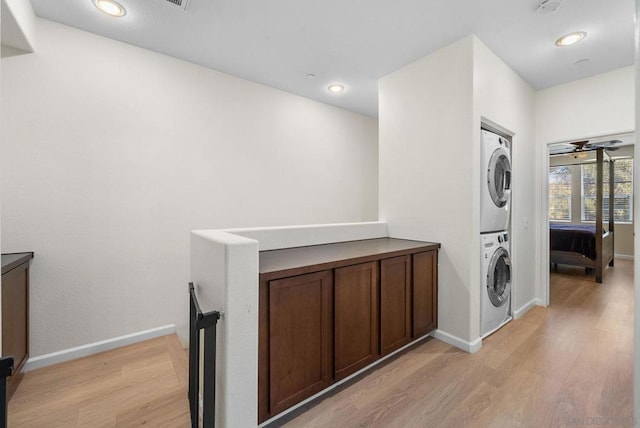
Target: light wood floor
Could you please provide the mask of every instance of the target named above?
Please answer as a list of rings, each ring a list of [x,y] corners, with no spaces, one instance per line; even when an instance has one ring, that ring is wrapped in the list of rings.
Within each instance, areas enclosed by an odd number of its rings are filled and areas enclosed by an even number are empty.
[[[96,355],[26,373],[9,404],[9,427],[49,428],[60,427],[132,427],[136,426],[159,427],[189,427],[190,421],[187,396],[188,374],[187,357],[176,336],[170,335]]]
[[[551,307],[536,307],[520,319],[512,322],[484,341],[482,349],[472,356],[437,340],[429,340],[286,422],[287,427],[525,427],[604,425],[609,426],[632,426],[632,364],[633,298],[632,261],[619,260],[614,269],[607,269],[603,284],[596,284],[579,269],[562,268],[551,276]],[[71,362],[27,373],[9,406],[9,427],[111,427],[115,426],[188,427],[189,421],[186,393],[186,357],[174,335]]]
[[[604,284],[597,284],[581,270],[562,268],[551,276],[551,304],[549,308],[536,307],[520,319],[510,323],[484,341],[482,349],[477,354],[470,355],[437,340],[430,340],[313,407],[284,425],[288,427],[529,427],[602,425],[611,426],[632,426],[632,369],[633,295],[632,262],[624,259],[605,273]]]

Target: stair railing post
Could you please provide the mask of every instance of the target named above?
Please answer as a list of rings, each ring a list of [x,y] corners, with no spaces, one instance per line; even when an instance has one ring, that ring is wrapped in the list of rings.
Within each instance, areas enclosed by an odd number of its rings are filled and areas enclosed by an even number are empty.
[[[13,372],[14,361],[12,357],[5,357],[0,359],[0,401],[2,408],[2,413],[0,416],[0,428],[7,428],[8,424],[8,414],[7,377],[11,376]]]

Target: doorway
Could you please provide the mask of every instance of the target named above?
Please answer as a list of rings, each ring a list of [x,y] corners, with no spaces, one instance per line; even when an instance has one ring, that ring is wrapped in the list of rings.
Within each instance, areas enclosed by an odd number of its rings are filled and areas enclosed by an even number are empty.
[[[604,157],[612,161],[613,183],[609,186],[609,168],[605,168],[603,193],[608,196],[610,187],[613,189],[613,221],[611,227],[613,244],[612,257],[619,260],[632,259],[634,255],[633,232],[634,223],[633,206],[633,178],[635,133],[631,132],[548,144],[545,159],[546,176],[544,180],[545,191],[543,205],[545,218],[541,235],[544,266],[541,299],[543,304],[548,305],[553,303],[550,290],[551,269],[561,269],[562,272],[575,274],[577,279],[594,280],[592,270],[584,267],[588,264],[587,257],[595,257],[595,237],[590,242],[583,236],[596,227],[597,204],[596,178],[597,172],[596,161],[597,149],[602,148],[605,153]],[[609,197],[604,197],[602,214],[606,232],[608,228],[609,210]],[[558,254],[564,255],[563,250],[576,251],[576,254],[568,254],[568,259],[558,258]],[[606,278],[607,270],[612,268],[605,268],[603,274]],[[559,233],[551,229],[563,229]],[[551,258],[551,249],[555,250]],[[599,254],[604,254],[599,247]]]

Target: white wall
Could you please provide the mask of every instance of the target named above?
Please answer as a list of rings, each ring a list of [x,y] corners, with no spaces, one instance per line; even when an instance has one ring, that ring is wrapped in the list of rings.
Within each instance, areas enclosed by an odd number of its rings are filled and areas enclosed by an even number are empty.
[[[548,153],[547,146],[551,143],[630,132],[635,131],[635,99],[634,67],[631,66],[539,91],[535,95],[535,130],[539,167],[536,172],[536,179],[540,185],[537,194],[540,202],[536,220],[539,230],[538,246],[539,262],[539,271],[542,275],[538,294],[543,301],[548,301],[548,238],[547,215]]]
[[[189,267],[189,232],[194,229],[365,221],[377,219],[377,123],[373,119],[44,20],[37,20],[38,51],[34,54],[9,57],[2,60],[1,138],[3,251],[36,251],[32,265],[31,334],[33,356],[175,322],[182,332],[187,319]]]
[[[513,266],[512,293],[512,307],[517,317],[537,303],[536,297],[537,285],[540,277],[532,256],[536,249],[536,229],[534,220],[536,211],[536,199],[531,197],[536,191],[535,170],[535,163],[531,160],[536,158],[536,153],[533,118],[534,112],[534,91],[526,82],[491,51],[482,41],[474,36],[474,114],[473,119],[474,143],[472,147],[474,154],[473,167],[480,169],[480,124],[481,118],[487,119],[513,133],[512,142],[512,168],[511,235],[511,254]],[[480,276],[479,239],[479,215],[474,214],[474,246],[469,250],[475,259],[471,283],[478,284]],[[472,311],[480,311],[480,287],[474,285],[471,306]],[[477,178],[475,196],[476,200],[475,205],[479,206],[480,186],[486,185],[479,172],[473,172]],[[475,337],[479,335],[479,314],[472,314],[471,336]]]
[[[640,275],[635,273],[634,278],[635,297],[634,302],[634,356],[633,360],[634,386],[634,420],[638,421],[640,417]],[[636,0],[635,38],[636,42],[635,47],[635,91],[632,90],[636,104],[640,105],[640,0]],[[634,243],[636,248],[640,248],[640,233],[637,229],[638,222],[636,221],[640,210],[640,198],[636,197],[634,200]],[[634,195],[637,194],[638,185],[640,178],[640,168],[634,168]],[[636,135],[640,135],[640,108],[635,110],[635,125]],[[640,258],[634,258],[634,272],[640,272]],[[635,144],[634,159],[640,159],[640,144]],[[637,422],[634,422],[634,426],[637,426]]]
[[[2,306],[1,291],[0,294],[0,355],[2,355]],[[1,21],[2,15],[2,7],[0,7],[0,46],[2,43],[1,31],[2,29]],[[0,226],[0,249],[2,246],[2,230]],[[2,199],[0,196],[0,225],[1,221],[2,204],[1,203]],[[2,167],[0,162],[0,189],[1,187]],[[1,69],[2,59],[0,56],[0,82],[1,80]],[[0,291],[2,288],[2,281],[0,275]],[[0,101],[2,96],[0,92]]]
[[[633,131],[635,126],[634,109],[634,68],[630,66],[591,77],[536,92],[535,99],[536,138],[539,144],[545,145],[549,143],[558,142],[581,138],[586,138]]]
[[[466,341],[470,341],[470,272],[471,266],[469,247],[473,234],[474,193],[477,182],[469,170],[474,156],[471,150],[473,102],[473,38],[467,37],[380,79],[379,84],[379,150],[380,154],[379,179],[380,219],[387,222],[390,236],[439,242],[443,245],[439,254],[439,330]]]
[[[381,79],[379,87],[380,99],[380,217],[387,222],[391,236],[442,242],[439,264],[439,330],[468,343],[471,350],[479,342],[480,306],[480,241],[479,196],[481,183],[480,150],[480,131],[481,117],[500,125],[515,134],[513,145],[514,184],[512,250],[514,261],[514,306],[517,310],[534,301],[536,273],[530,257],[535,251],[535,229],[530,219],[535,211],[535,200],[530,197],[535,192],[534,167],[530,161],[534,157],[533,112],[533,90],[514,72],[497,57],[475,36],[469,36]],[[525,228],[524,217],[530,222]]]

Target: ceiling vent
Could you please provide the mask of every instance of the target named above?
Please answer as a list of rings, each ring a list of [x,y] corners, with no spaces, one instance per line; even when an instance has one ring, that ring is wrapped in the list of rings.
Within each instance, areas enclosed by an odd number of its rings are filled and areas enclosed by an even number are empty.
[[[561,0],[543,0],[537,5],[536,9],[539,14],[549,14],[555,12],[561,5]]]
[[[160,0],[164,3],[168,5],[182,9],[184,11],[186,10],[189,3],[189,0]]]

